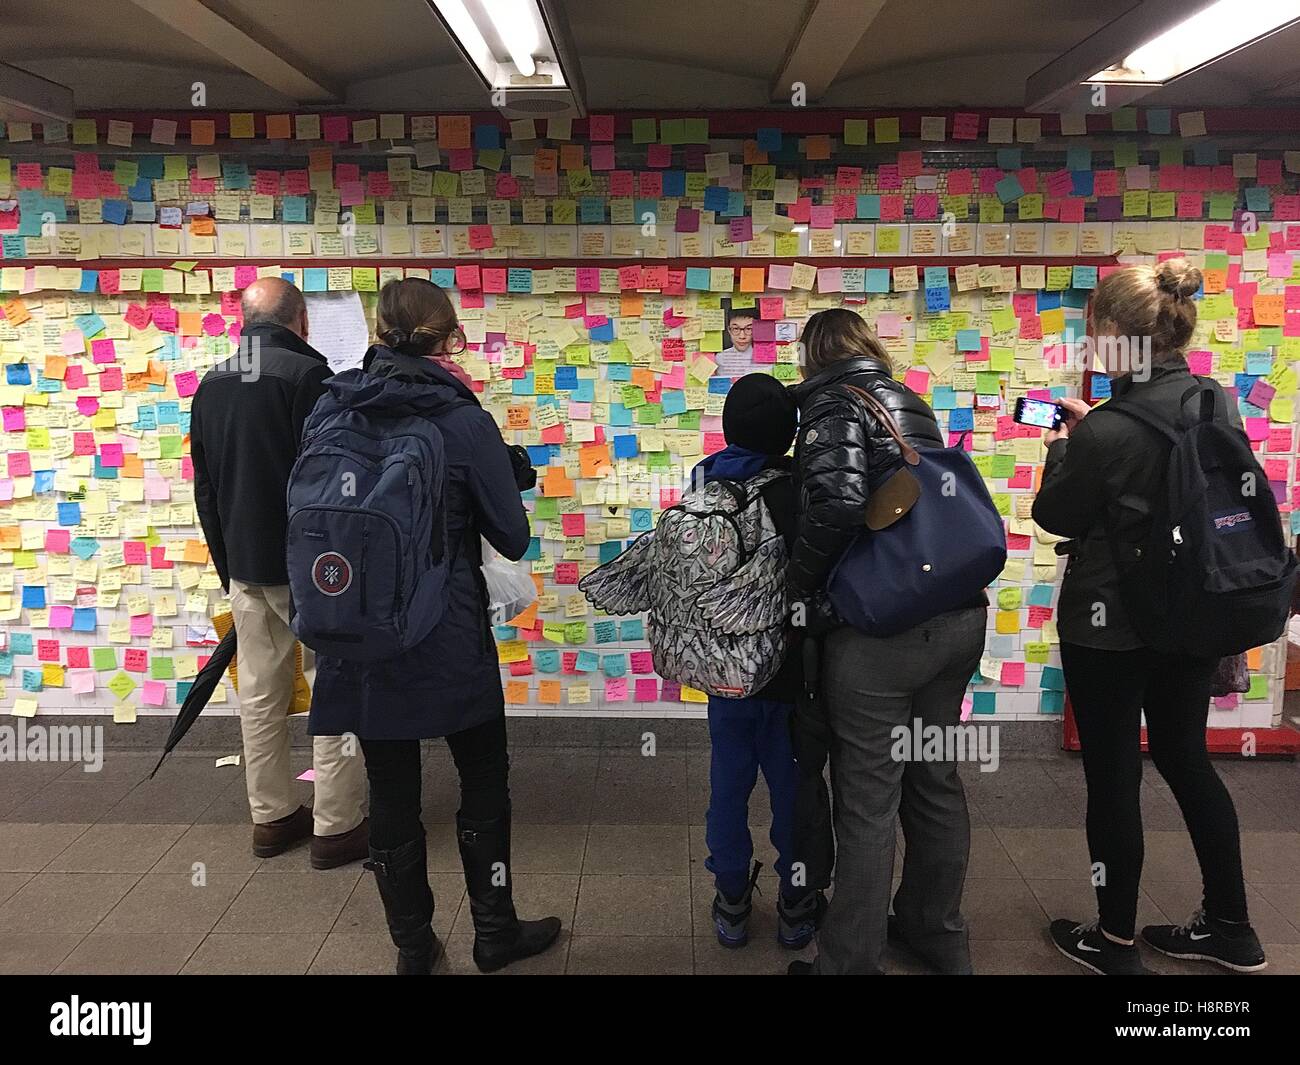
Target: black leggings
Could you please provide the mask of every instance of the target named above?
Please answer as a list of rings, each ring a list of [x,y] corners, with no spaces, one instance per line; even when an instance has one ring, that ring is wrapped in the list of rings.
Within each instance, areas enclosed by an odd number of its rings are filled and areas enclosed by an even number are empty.
[[[421,753],[419,740],[362,740],[370,791],[370,843],[375,850],[388,850],[419,837],[422,831],[421,814]],[[503,714],[487,722],[445,737],[460,778],[461,804],[458,814],[470,820],[492,821],[504,816],[509,809],[507,732]]]
[[[1062,666],[1080,737],[1087,788],[1087,835],[1103,930],[1124,940],[1134,938],[1138,892],[1144,853],[1140,803],[1140,715],[1145,712],[1148,747],[1155,767],[1168,784],[1182,812],[1202,873],[1205,912],[1211,917],[1230,922],[1248,921],[1241,860],[1238,822],[1231,798],[1208,758],[1205,736],[1214,661],[1164,655],[1148,649],[1125,651],[1102,650],[1061,643]]]

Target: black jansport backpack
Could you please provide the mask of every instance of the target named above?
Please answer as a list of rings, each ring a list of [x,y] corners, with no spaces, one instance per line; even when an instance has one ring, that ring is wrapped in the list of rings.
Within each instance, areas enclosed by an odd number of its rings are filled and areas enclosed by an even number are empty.
[[[1241,430],[1213,419],[1218,392],[1204,381],[1185,390],[1180,410],[1199,392],[1199,416],[1189,425],[1173,426],[1143,405],[1112,399],[1105,407],[1150,425],[1171,441],[1165,496],[1155,501],[1149,538],[1145,544],[1122,544],[1113,527],[1107,531],[1121,581],[1121,593],[1132,623],[1145,643],[1162,652],[1201,657],[1224,657],[1270,643],[1282,633],[1288,616],[1297,570],[1296,557],[1285,542],[1278,508],[1270,484]]]

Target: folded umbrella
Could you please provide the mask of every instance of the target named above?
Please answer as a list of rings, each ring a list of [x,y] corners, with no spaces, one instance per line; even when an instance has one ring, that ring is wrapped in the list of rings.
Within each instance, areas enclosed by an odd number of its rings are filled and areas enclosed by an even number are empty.
[[[206,664],[197,674],[175,720],[158,763],[149,778],[154,776],[167,756],[181,741],[207,704],[226,670],[235,657],[237,641],[235,627],[231,625],[220,641]]]

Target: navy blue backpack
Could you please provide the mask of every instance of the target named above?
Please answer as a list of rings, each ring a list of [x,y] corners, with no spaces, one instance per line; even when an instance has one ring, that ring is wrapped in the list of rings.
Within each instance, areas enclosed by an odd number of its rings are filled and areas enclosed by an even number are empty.
[[[833,569],[828,584],[829,599],[842,620],[865,633],[881,637],[895,635],[973,600],[999,576],[1007,560],[1004,524],[976,467],[960,446],[917,450],[904,440],[889,412],[868,391],[848,386],[895,440],[904,462],[872,496],[888,503],[885,507],[868,505],[867,525]]]
[[[421,641],[441,619],[445,607],[448,566],[446,538],[446,467],[443,438],[432,417],[466,401],[446,402],[425,386],[350,369],[331,378],[304,426],[303,443],[288,482],[287,562],[294,612],[292,627],[299,640],[321,654],[351,661],[374,661],[394,657]]]

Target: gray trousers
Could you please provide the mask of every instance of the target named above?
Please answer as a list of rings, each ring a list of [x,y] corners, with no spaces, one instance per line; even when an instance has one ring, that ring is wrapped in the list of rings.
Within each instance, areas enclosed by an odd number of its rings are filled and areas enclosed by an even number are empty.
[[[963,696],[985,645],[986,607],[947,612],[896,637],[874,638],[844,626],[825,639],[821,687],[832,736],[830,758],[837,851],[833,897],[817,937],[819,950],[814,975],[879,974],[886,937],[895,850],[895,818],[901,822],[905,843],[902,879],[893,904],[900,932],[914,949],[944,972],[970,972],[968,933],[960,909],[969,852],[970,830],[965,795],[954,761],[898,759],[894,731],[898,726],[959,725]]]

